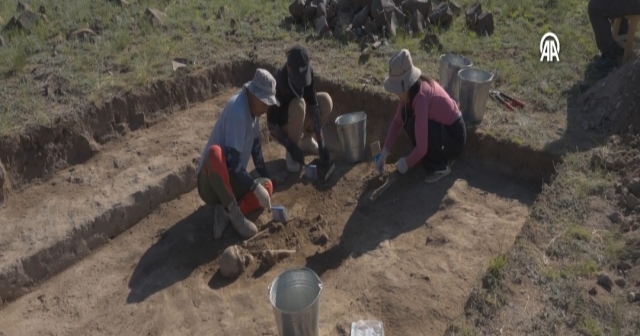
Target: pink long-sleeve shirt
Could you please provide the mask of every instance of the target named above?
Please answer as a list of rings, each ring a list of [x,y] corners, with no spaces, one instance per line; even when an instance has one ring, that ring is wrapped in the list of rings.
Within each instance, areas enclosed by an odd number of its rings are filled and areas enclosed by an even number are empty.
[[[405,159],[408,166],[412,167],[422,159],[426,155],[428,147],[428,121],[432,120],[444,125],[452,125],[460,116],[460,111],[455,101],[449,96],[441,85],[434,80],[431,84],[423,80],[420,89],[413,101],[413,110],[415,114],[415,130],[416,146],[410,154]],[[387,150],[391,150],[403,125],[402,120],[402,115],[405,103],[399,102],[395,115],[388,132],[384,146]]]

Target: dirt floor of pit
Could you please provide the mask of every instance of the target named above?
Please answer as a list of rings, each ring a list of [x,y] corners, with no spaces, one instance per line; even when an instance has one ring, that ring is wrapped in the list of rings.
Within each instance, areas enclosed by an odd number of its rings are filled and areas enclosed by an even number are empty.
[[[443,333],[450,321],[461,313],[471,288],[486,269],[490,258],[507,250],[526,219],[537,190],[489,172],[477,170],[461,161],[456,163],[452,175],[434,186],[422,183],[423,172],[416,170],[403,177],[370,208],[361,206],[361,202],[371,189],[379,185],[370,162],[354,165],[340,163],[328,186],[320,187],[290,174],[276,189],[272,204],[286,206],[294,219],[281,229],[249,244],[249,250],[256,252],[267,248],[299,250],[296,255],[267,270],[253,263],[239,279],[229,282],[218,274],[218,257],[225,247],[239,242],[239,237],[229,228],[222,241],[211,241],[211,214],[194,191],[163,205],[142,221],[88,257],[0,311],[0,329],[4,335],[211,335],[277,335],[266,287],[278,273],[290,267],[309,266],[320,275],[324,284],[321,302],[321,335],[347,335],[350,321],[372,318],[383,320],[388,335],[438,335]],[[131,139],[146,138],[152,146],[144,149],[149,157],[158,157],[174,146],[172,153],[199,153],[214,122],[213,118],[228,96],[223,96],[178,113],[155,127],[130,134]],[[75,169],[94,171],[114,166],[110,151],[125,146],[126,140],[108,147],[88,163]],[[272,174],[284,171],[283,149],[272,143],[265,145],[265,157]],[[268,227],[269,213],[254,215],[260,227]],[[326,134],[332,149],[338,148],[335,133],[329,128]],[[76,196],[95,191],[90,188],[76,190]],[[322,234],[328,238],[325,244],[317,243]],[[25,205],[36,201],[22,196]],[[116,173],[109,180],[119,179]]]

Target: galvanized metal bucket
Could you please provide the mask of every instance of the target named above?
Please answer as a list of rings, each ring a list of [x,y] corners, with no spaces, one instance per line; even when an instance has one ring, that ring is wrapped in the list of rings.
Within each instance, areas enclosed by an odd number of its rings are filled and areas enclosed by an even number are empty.
[[[336,118],[335,122],[340,142],[347,161],[351,163],[355,163],[364,159],[366,152],[366,115],[364,111],[345,114]]]
[[[487,71],[474,68],[460,70],[457,74],[460,98],[459,105],[465,124],[469,129],[477,126],[482,122],[486,108],[486,104],[489,96],[490,90],[494,75]]]
[[[450,96],[452,98],[457,102],[459,102],[459,93],[456,91],[458,78],[457,76],[458,72],[462,69],[470,68],[473,64],[472,61],[462,56],[451,54],[444,54],[440,56],[440,84]]]
[[[319,332],[319,301],[322,288],[322,282],[315,272],[307,268],[297,268],[288,270],[283,272],[275,278],[269,287],[269,294],[278,330],[279,336],[318,336]]]

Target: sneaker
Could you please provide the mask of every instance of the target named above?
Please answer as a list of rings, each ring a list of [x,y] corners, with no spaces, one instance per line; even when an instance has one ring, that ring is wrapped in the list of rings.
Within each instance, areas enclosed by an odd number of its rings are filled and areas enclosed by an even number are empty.
[[[257,234],[258,230],[255,224],[246,218],[242,213],[237,203],[234,201],[229,205],[228,210],[230,220],[234,228],[244,239],[248,239],[252,237]]]
[[[435,170],[435,171],[428,173],[425,179],[425,183],[434,183],[445,177],[451,173],[451,164],[447,164],[444,169]]]
[[[213,234],[214,240],[220,239],[224,231],[228,225],[230,220],[228,213],[222,204],[216,204],[214,208],[214,215]]]
[[[286,164],[288,171],[292,173],[296,173],[300,171],[300,164],[292,159],[292,158],[288,151],[286,154]]]
[[[311,136],[304,136],[299,142],[299,148],[304,152],[314,155],[318,155],[319,149],[319,147],[315,139]]]

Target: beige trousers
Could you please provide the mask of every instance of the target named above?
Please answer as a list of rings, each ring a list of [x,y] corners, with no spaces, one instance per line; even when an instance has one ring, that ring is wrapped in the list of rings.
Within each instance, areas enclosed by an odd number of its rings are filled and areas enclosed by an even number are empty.
[[[305,100],[301,98],[294,98],[290,103],[288,107],[288,122],[283,128],[284,133],[297,145],[302,137],[315,136],[311,107],[307,107]],[[325,125],[333,109],[333,103],[331,98],[327,92],[317,92],[317,98],[320,110],[322,127]]]

